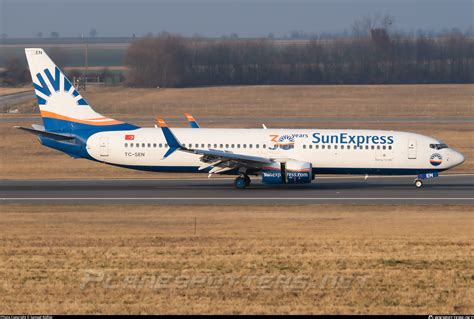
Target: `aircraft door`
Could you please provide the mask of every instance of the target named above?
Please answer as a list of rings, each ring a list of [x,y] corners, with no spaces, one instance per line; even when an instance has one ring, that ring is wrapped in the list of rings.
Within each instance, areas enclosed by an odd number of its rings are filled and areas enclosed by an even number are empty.
[[[408,143],[408,159],[416,159],[417,157],[417,141],[414,139],[410,139]]]
[[[104,156],[105,157],[109,155],[109,151],[108,153],[109,148],[108,145],[109,147],[108,137],[101,137],[100,140],[100,156]]]

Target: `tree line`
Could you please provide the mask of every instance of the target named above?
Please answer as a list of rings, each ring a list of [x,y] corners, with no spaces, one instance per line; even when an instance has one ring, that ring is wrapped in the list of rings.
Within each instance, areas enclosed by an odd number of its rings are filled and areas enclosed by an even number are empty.
[[[366,34],[345,39],[323,40],[315,39],[301,42],[281,41],[270,39],[223,39],[211,41],[182,37],[170,34],[140,39],[132,43],[126,52],[125,63],[130,69],[125,81],[128,85],[139,87],[184,87],[217,85],[318,84],[369,84],[434,83],[472,83],[474,78],[474,40],[460,32],[454,32],[441,38],[433,38],[422,35],[412,36],[390,35],[385,28],[373,28]]]
[[[124,63],[130,71],[114,75],[106,69],[94,72],[89,72],[88,76],[98,76],[107,83],[116,84],[124,81],[127,85],[135,87],[185,87],[218,85],[321,84],[385,84],[438,83],[474,83],[474,38],[467,33],[455,30],[436,37],[419,34],[415,36],[389,32],[391,20],[387,18],[378,23],[367,18],[354,22],[352,37],[341,38],[295,39],[274,39],[270,38],[252,39],[229,38],[223,39],[185,38],[178,35],[163,33],[156,37],[147,37],[133,41],[126,51]],[[0,72],[0,85],[13,86],[31,82],[24,58],[13,58],[7,62]],[[49,49],[48,53],[59,67],[66,65],[70,57],[59,47]],[[78,78],[84,76],[79,70],[70,70],[68,76]]]

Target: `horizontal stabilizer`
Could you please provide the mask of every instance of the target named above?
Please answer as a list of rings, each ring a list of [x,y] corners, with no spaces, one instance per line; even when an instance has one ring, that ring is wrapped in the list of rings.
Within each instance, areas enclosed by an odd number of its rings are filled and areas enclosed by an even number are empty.
[[[72,135],[56,133],[44,131],[39,129],[22,127],[18,126],[13,127],[34,134],[38,136],[46,137],[51,139],[60,140],[72,140],[76,138]],[[35,127],[39,127],[41,126],[37,126]]]

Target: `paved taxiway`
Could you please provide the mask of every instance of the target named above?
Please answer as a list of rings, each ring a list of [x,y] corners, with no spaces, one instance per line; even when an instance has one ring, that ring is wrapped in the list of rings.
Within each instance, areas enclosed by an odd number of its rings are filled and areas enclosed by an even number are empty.
[[[11,94],[0,96],[0,111],[4,113],[4,108],[14,104],[19,103],[23,101],[30,100],[35,98],[34,92],[35,91],[31,90],[30,91]]]
[[[86,204],[237,204],[309,204],[313,203],[354,204],[474,204],[474,175],[446,175],[435,179],[425,181],[425,186],[421,189],[416,189],[412,183],[414,177],[370,177],[366,180],[362,177],[322,177],[307,185],[263,185],[255,177],[250,188],[243,190],[236,190],[233,185],[233,179],[227,178],[205,179],[173,179],[139,180],[36,180],[29,181],[0,180],[0,203],[29,203]]]

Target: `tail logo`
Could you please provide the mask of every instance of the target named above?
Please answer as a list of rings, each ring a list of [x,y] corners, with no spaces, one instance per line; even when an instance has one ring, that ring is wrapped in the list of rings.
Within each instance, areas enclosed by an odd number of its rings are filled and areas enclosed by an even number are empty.
[[[53,98],[53,96],[62,95],[64,96],[64,93],[73,98],[78,106],[87,106],[88,104],[71,84],[67,78],[63,75],[57,67],[55,67],[54,72],[54,77],[49,69],[44,69],[44,76],[40,73],[36,73],[36,83],[33,84],[38,102],[39,105],[46,105],[49,99]],[[49,87],[46,81],[46,79],[49,83]]]

